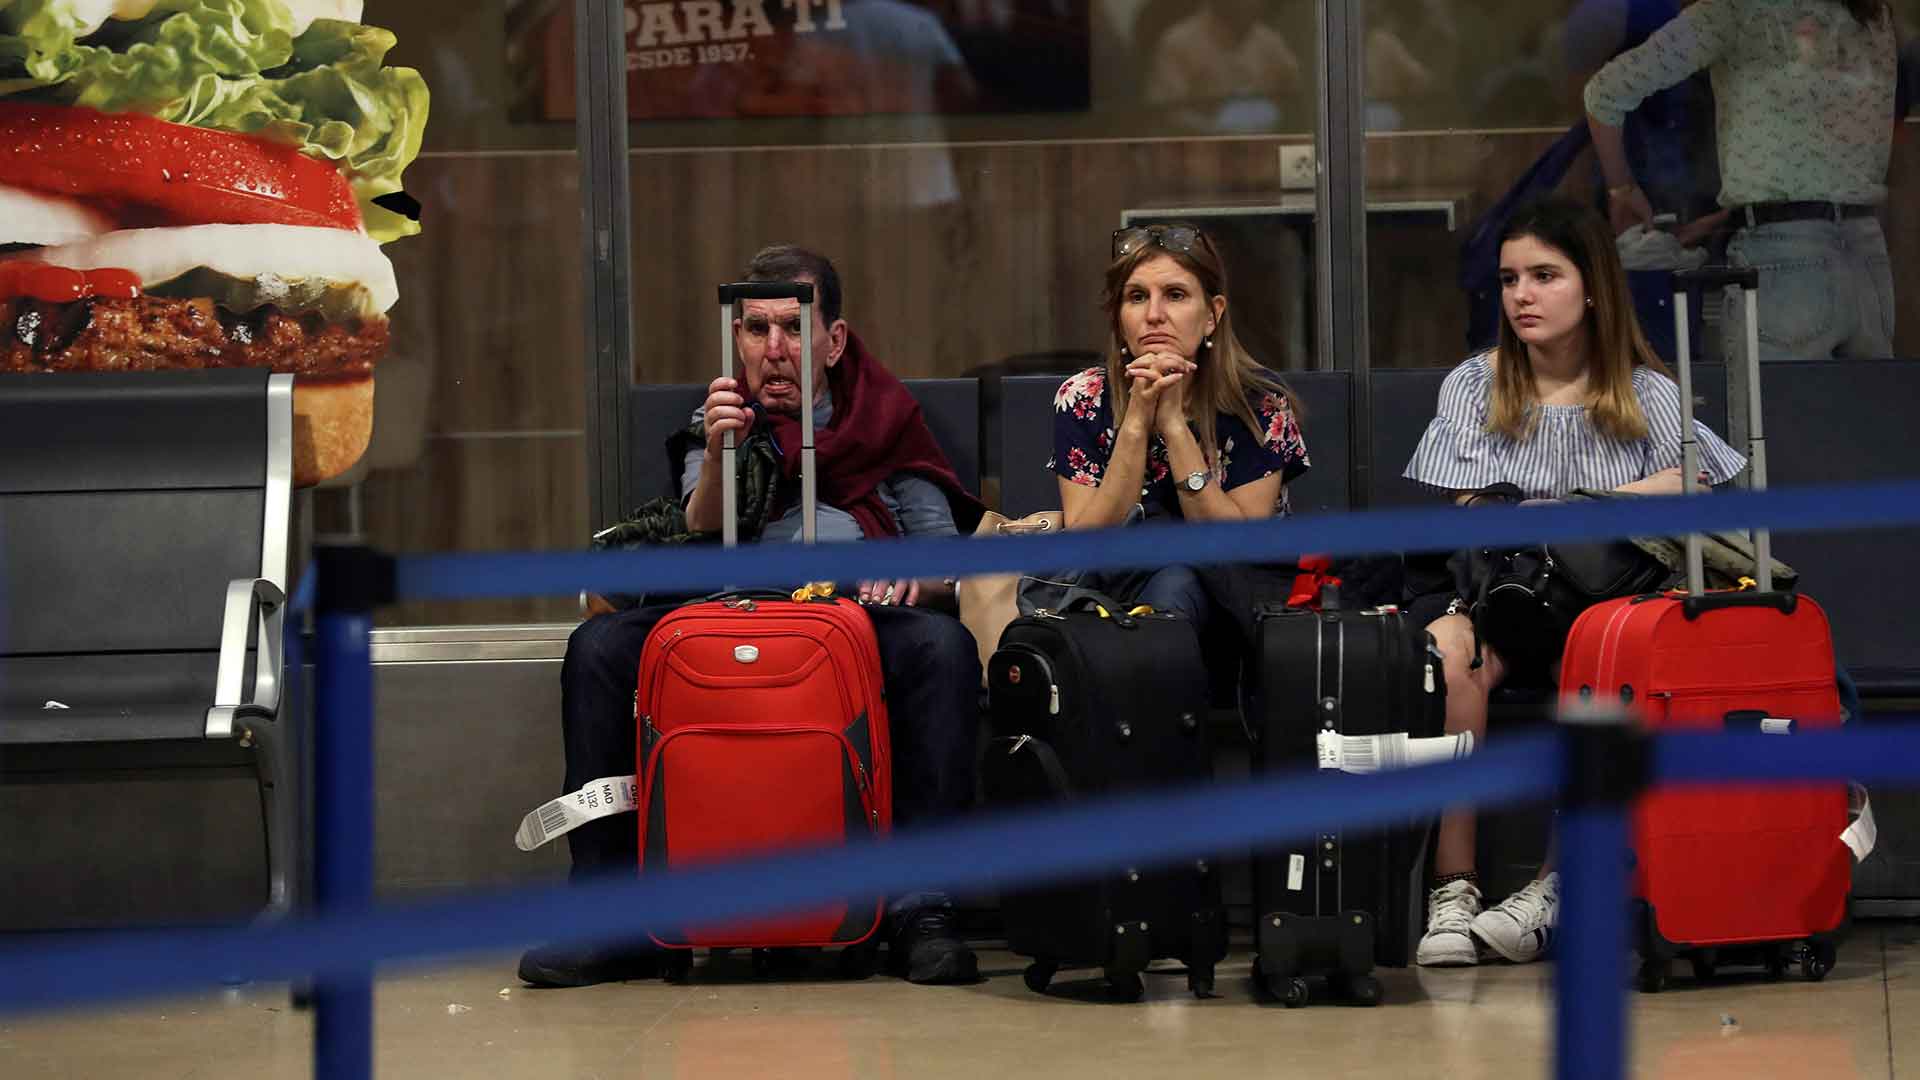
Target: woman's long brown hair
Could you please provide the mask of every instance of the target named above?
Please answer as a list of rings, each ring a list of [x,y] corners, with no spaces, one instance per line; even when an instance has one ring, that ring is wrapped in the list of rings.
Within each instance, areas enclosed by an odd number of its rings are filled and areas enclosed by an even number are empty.
[[[1282,397],[1298,424],[1302,421],[1298,402],[1280,377],[1253,358],[1233,332],[1230,307],[1217,318],[1211,347],[1201,346],[1195,357],[1197,370],[1184,401],[1187,420],[1195,422],[1198,441],[1210,468],[1217,468],[1218,452],[1215,417],[1222,413],[1237,416],[1264,445],[1269,434],[1248,400],[1255,392]],[[1110,394],[1116,431],[1125,418],[1130,386],[1124,374],[1128,361],[1118,315],[1127,282],[1139,266],[1157,257],[1167,256],[1196,277],[1210,309],[1214,298],[1226,296],[1227,278],[1224,263],[1210,238],[1191,224],[1177,223],[1196,232],[1199,238],[1190,253],[1148,244],[1115,260],[1106,272],[1104,302],[1112,334],[1106,362],[1106,383]]]
[[[1518,210],[1502,234],[1501,243],[1528,236],[1562,253],[1578,268],[1592,303],[1581,327],[1588,336],[1589,417],[1600,432],[1619,441],[1630,441],[1646,437],[1649,425],[1633,388],[1633,369],[1644,364],[1666,375],[1666,367],[1647,341],[1638,323],[1624,272],[1608,224],[1591,208],[1569,200],[1555,198],[1535,202]],[[1503,301],[1488,430],[1522,441],[1533,433],[1538,397],[1528,351],[1508,319]]]

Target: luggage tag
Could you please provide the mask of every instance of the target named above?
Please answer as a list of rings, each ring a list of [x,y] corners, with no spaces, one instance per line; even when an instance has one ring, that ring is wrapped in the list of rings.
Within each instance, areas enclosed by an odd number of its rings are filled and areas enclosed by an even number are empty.
[[[1877,829],[1866,788],[1862,785],[1855,783],[1849,785],[1850,816],[1854,819],[1839,837],[1853,853],[1857,862],[1864,861],[1873,851],[1877,842]]]
[[[618,813],[638,810],[636,776],[624,775],[594,780],[572,793],[554,799],[525,815],[516,832],[515,843],[520,851],[531,851],[585,823]]]
[[[1360,736],[1344,736],[1331,731],[1320,731],[1316,737],[1318,768],[1355,774],[1367,774],[1464,759],[1472,754],[1475,744],[1471,732],[1423,738],[1413,738],[1403,733]]]

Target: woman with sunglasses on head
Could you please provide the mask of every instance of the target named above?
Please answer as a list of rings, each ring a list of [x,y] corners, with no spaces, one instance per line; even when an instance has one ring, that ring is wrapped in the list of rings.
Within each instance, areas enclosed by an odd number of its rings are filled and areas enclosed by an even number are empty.
[[[1437,412],[1403,474],[1465,506],[1479,501],[1499,484],[1527,499],[1557,499],[1577,489],[1668,495],[1681,493],[1682,413],[1678,389],[1640,331],[1612,235],[1596,210],[1556,198],[1519,209],[1503,234],[1499,259],[1502,317],[1497,347],[1454,368],[1441,386]],[[1506,901],[1483,912],[1475,865],[1475,816],[1470,809],[1443,814],[1435,852],[1428,924],[1415,958],[1424,967],[1477,964],[1482,945],[1513,962],[1539,959],[1557,921],[1558,877],[1549,870]],[[1545,687],[1557,680],[1560,642],[1545,643],[1532,655],[1505,654],[1477,637],[1463,597],[1448,589],[1414,600],[1410,612],[1416,625],[1425,624],[1441,654],[1446,687],[1446,732],[1485,738],[1490,694],[1504,683]],[[1725,483],[1745,467],[1744,458],[1696,420],[1703,483]]]
[[[1048,466],[1056,473],[1068,529],[1101,528],[1143,519],[1213,521],[1264,518],[1287,511],[1286,485],[1310,466],[1288,390],[1277,376],[1256,362],[1236,338],[1229,321],[1224,262],[1208,236],[1189,224],[1128,228],[1114,233],[1113,260],[1106,273],[1104,303],[1112,336],[1106,363],[1067,378],[1055,397],[1054,455]],[[1192,568],[1171,566],[1152,571],[1084,575],[1080,581],[1119,600],[1187,614],[1198,623],[1205,621],[1206,596]]]

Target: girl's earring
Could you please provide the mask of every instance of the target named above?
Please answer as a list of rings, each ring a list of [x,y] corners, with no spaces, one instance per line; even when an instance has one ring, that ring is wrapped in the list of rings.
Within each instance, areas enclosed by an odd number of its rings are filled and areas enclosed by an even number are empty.
[[[1592,297],[1587,297],[1585,300],[1585,304],[1588,308],[1592,308],[1594,306],[1594,302]]]
[[[1213,342],[1210,336],[1205,339],[1204,343],[1206,348],[1211,349],[1213,346]]]

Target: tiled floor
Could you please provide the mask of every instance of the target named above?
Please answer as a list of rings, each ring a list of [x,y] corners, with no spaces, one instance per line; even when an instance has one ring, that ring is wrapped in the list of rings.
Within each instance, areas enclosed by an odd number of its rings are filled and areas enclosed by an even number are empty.
[[[1244,953],[1221,972],[1219,999],[1194,1001],[1177,971],[1148,977],[1148,1001],[1132,1006],[1105,1003],[1098,981],[1063,972],[1051,995],[1037,998],[1021,982],[1022,961],[1004,952],[985,952],[986,981],[972,987],[920,988],[890,980],[758,982],[739,956],[681,988],[650,981],[562,991],[528,990],[514,977],[511,957],[453,969],[388,975],[378,989],[377,1070],[381,1077],[674,1078],[789,1077],[865,1078],[1300,1077],[1513,1077],[1546,1075],[1551,1068],[1550,966],[1383,973],[1389,1003],[1375,1010],[1324,1005],[1297,1011],[1252,1003]],[[1721,1077],[1887,1077],[1920,1074],[1920,924],[1862,923],[1823,985],[1737,976],[1700,990],[1681,977],[1667,993],[1633,1000],[1635,1075],[1705,1080]],[[0,1021],[0,1078],[146,1078],[303,1077],[311,1070],[311,1015],[290,1009],[281,988],[249,987],[119,1011]]]

